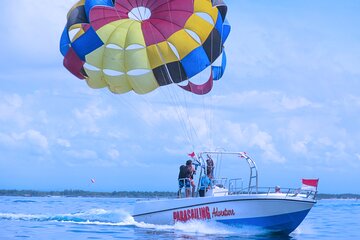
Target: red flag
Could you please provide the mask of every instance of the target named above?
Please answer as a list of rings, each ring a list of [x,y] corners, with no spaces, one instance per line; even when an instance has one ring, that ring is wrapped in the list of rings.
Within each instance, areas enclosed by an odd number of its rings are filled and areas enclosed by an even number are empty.
[[[302,189],[311,190],[316,190],[317,188],[319,179],[302,179]]]
[[[195,153],[193,152],[187,155],[190,156],[192,158],[193,158],[195,157]]]

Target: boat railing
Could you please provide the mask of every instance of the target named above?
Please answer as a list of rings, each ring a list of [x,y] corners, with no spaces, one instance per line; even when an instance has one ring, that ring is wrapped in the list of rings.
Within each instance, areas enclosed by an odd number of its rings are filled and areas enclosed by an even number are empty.
[[[286,197],[287,198],[294,197],[298,197],[310,199],[315,199],[317,194],[317,190],[313,190],[297,188],[283,188],[279,190],[272,187],[258,187],[258,173],[256,165],[254,161],[248,156],[246,152],[227,152],[222,150],[220,151],[213,151],[201,152],[198,156],[198,162],[201,162],[202,167],[201,170],[206,169],[206,159],[211,159],[215,156],[221,164],[221,160],[224,155],[233,155],[242,159],[246,160],[249,167],[249,177],[248,184],[245,183],[245,189],[244,187],[242,178],[226,179],[228,178],[216,178],[212,180],[213,185],[212,189],[219,193],[227,195],[246,194],[262,194],[265,196],[277,196],[274,194],[279,194],[278,196]]]
[[[243,189],[243,179],[241,178],[235,178],[233,179],[229,179],[229,185],[228,190],[229,188],[229,194],[237,194],[242,193]]]
[[[255,188],[246,188],[241,191],[229,191],[229,194],[262,194],[266,196],[272,196],[272,197],[277,195],[280,196],[285,196],[286,198],[299,197],[312,199],[316,199],[317,191],[298,188],[285,188],[277,189],[273,187],[257,187],[257,192]]]
[[[204,158],[207,157],[209,159],[210,155],[214,155],[218,157],[222,157],[224,155],[232,155],[242,158],[240,159],[245,159],[248,164],[250,172],[249,176],[248,189],[248,193],[256,193],[258,190],[258,173],[257,168],[255,162],[245,153],[247,152],[236,152],[216,151],[209,151],[205,152],[201,152],[198,157],[204,166],[205,166],[205,162]],[[237,189],[233,192],[241,191],[241,189]]]
[[[215,186],[222,188],[225,188],[223,187],[227,186],[227,184],[228,178],[216,178],[212,179],[212,185]]]

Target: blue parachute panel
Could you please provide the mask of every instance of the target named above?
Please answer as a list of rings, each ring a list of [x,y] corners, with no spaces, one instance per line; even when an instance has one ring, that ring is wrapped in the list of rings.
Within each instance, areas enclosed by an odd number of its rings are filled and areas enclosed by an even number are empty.
[[[222,54],[222,61],[221,66],[212,66],[213,76],[213,80],[219,80],[223,75],[226,67],[226,63],[227,61],[225,51],[223,51]]]
[[[222,39],[223,45],[224,43],[227,39],[230,33],[231,29],[231,27],[228,21],[225,18],[225,21],[223,25],[222,38]]]
[[[95,6],[114,6],[113,1],[111,0],[89,0],[85,1],[85,9],[86,15],[89,21],[89,15],[91,8],[93,8]]]
[[[192,77],[203,70],[211,64],[209,59],[202,45],[191,52],[184,58],[181,61],[187,76],[190,78]]]
[[[69,50],[70,48],[70,41],[68,33],[68,29],[69,28],[65,27],[63,32],[62,33],[60,41],[60,51],[63,56],[65,56]]]
[[[221,36],[222,44],[224,44],[226,40],[229,35],[231,28],[227,20],[225,19],[224,23],[221,17],[218,17],[216,22],[215,24],[215,28],[217,29]]]
[[[96,34],[95,30],[91,27],[80,37],[72,43],[72,48],[73,46],[74,50],[81,60],[85,61],[85,56],[91,52],[98,48],[104,44],[97,34]]]

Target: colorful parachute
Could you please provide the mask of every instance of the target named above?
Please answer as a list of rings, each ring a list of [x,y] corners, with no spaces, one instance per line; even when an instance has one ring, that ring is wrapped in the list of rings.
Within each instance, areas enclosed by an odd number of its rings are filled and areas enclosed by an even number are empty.
[[[188,81],[188,85],[180,87],[197,94],[204,94],[210,91],[214,80],[220,79],[225,69],[226,61],[223,45],[230,31],[230,26],[226,20],[227,7],[222,0],[101,0],[81,0],[70,9],[67,18],[67,23],[60,40],[60,50],[64,58],[64,66],[72,73],[80,79],[85,79],[90,87],[97,88],[108,87],[113,93],[124,93],[132,90],[140,94],[148,93],[158,87],[187,80],[199,73],[209,66],[212,68],[211,75],[204,84],[197,85]],[[221,66],[212,66],[212,64],[222,53]]]

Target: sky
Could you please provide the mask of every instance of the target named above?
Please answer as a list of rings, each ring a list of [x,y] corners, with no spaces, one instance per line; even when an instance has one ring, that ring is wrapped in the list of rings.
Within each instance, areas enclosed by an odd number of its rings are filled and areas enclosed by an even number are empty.
[[[302,178],[319,178],[319,193],[360,193],[360,27],[360,1],[354,0],[296,0],[292,1],[284,0],[271,1],[263,0],[228,0],[228,20],[233,28],[225,46],[228,59],[227,69],[222,79],[216,82],[211,93],[204,96],[194,96],[175,86],[158,89],[144,96],[131,93],[119,95],[113,94],[106,89],[90,89],[84,81],[70,74],[62,65],[63,58],[59,51],[59,40],[66,21],[66,13],[76,1],[17,0],[4,2],[0,11],[0,174],[0,189],[62,190],[73,189],[96,191],[176,191],[179,166],[187,160],[188,153],[222,148],[231,151],[245,151],[256,161],[259,173],[259,186],[300,187]],[[204,72],[198,78],[199,82],[207,76]],[[238,169],[231,161],[230,168]],[[97,179],[94,184],[89,179]]]

